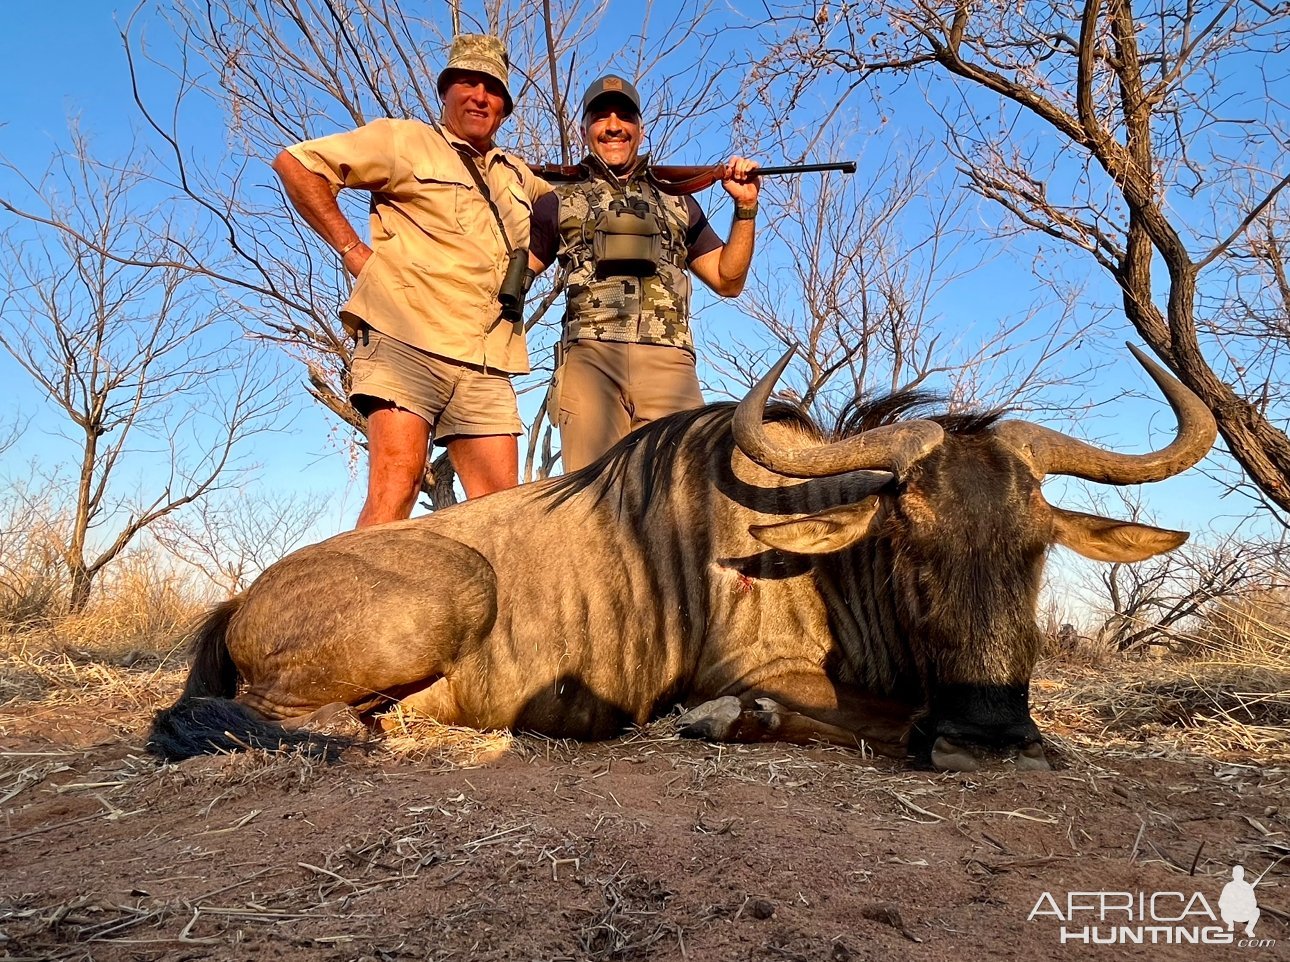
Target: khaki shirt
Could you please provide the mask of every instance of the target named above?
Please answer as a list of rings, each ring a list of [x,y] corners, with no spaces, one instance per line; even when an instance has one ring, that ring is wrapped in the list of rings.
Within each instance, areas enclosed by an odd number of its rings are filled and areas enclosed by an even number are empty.
[[[506,373],[525,373],[530,369],[522,322],[501,321],[497,298],[508,256],[495,218],[453,143],[476,159],[514,248],[527,248],[532,202],[552,189],[519,159],[495,148],[482,156],[467,143],[418,120],[380,119],[352,131],[307,141],[287,149],[305,168],[326,178],[336,194],[344,187],[371,191],[371,255],[361,272],[339,317],[351,333],[364,323],[396,339],[436,355]]]

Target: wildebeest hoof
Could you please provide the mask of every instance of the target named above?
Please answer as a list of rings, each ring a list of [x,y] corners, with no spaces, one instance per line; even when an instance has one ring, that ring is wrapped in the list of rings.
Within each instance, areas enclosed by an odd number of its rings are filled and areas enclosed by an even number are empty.
[[[1018,771],[1051,771],[1052,767],[1046,757],[1042,744],[1037,742],[1020,750],[1016,757],[1015,764]]]
[[[943,736],[936,739],[931,749],[931,761],[934,767],[944,771],[967,772],[977,772],[980,768],[980,761],[966,749],[950,741]]]
[[[719,740],[727,739],[733,731],[741,715],[742,707],[739,699],[733,696],[724,696],[699,705],[682,715],[678,720],[677,733],[680,737]]]
[[[753,716],[764,732],[773,732],[779,729],[782,723],[783,717],[787,712],[780,704],[769,698],[758,698],[755,702],[757,709]]]

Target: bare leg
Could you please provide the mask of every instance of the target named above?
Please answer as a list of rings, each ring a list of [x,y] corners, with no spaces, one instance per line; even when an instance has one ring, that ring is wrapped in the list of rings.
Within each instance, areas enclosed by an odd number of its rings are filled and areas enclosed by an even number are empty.
[[[429,425],[422,417],[394,405],[373,410],[368,418],[369,470],[367,496],[355,528],[360,528],[409,518],[424,474],[429,438]]]
[[[896,733],[883,732],[881,740],[867,737],[858,730],[834,725],[802,713],[794,712],[768,698],[758,698],[749,706],[731,695],[698,706],[682,716],[679,723],[681,736],[742,743],[777,742],[804,745],[817,742],[855,749],[866,749],[893,757],[904,757],[905,744]]]
[[[485,436],[459,436],[448,442],[447,447],[454,470],[460,479],[467,498],[474,498],[516,486],[518,478],[518,449],[516,437],[509,435],[489,435]]]
[[[866,746],[866,741],[857,731],[831,724],[805,714],[794,712],[769,698],[757,698],[755,704],[755,709],[750,712],[751,719],[759,730],[760,740],[772,740],[803,744],[813,741],[859,749]],[[904,748],[897,742],[897,747]]]

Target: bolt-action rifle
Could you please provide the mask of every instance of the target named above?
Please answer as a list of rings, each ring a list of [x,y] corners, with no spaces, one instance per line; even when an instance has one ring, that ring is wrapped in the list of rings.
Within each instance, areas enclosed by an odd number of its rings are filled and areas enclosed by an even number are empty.
[[[647,174],[660,191],[675,196],[683,196],[703,190],[722,179],[726,165],[672,166],[650,164]],[[838,171],[848,174],[856,173],[855,162],[834,163],[757,167],[754,172],[759,176],[794,175],[817,172]],[[567,183],[580,182],[588,176],[588,170],[580,165],[571,166],[555,165],[533,165],[531,168],[535,174],[552,183]]]

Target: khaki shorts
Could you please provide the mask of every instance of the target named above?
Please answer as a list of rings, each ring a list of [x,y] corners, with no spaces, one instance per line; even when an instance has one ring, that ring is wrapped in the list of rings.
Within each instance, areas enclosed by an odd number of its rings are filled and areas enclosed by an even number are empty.
[[[376,407],[373,401],[386,401],[420,416],[429,424],[434,442],[443,446],[456,437],[518,435],[524,430],[517,411],[516,396],[508,375],[483,370],[475,366],[442,358],[398,341],[371,328],[361,330],[352,355],[350,401],[365,416]]]

